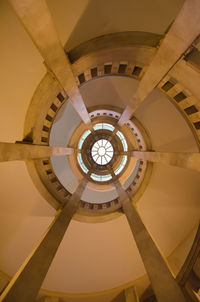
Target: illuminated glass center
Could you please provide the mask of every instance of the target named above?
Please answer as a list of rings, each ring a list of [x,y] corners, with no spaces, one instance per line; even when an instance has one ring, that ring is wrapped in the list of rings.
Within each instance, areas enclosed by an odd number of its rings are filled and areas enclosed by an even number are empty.
[[[92,148],[91,153],[92,153],[92,157],[95,162],[100,165],[105,165],[109,163],[113,157],[113,154],[114,152],[112,144],[108,140],[104,139],[99,139],[101,140],[96,141]]]
[[[109,140],[104,139],[100,139],[94,143],[91,150],[91,155],[95,163],[99,165],[106,165],[111,162],[114,154],[114,150],[112,145]],[[82,170],[86,175],[92,167],[88,167],[87,162],[84,161],[84,156],[82,159],[82,154],[81,150],[83,149],[83,145],[87,137],[91,135],[91,130],[86,130],[82,135],[78,143],[78,150],[77,159],[80,166]],[[98,174],[98,167],[95,167],[96,171],[90,174],[90,178],[95,181],[102,182],[106,182],[112,179],[112,174]],[[98,123],[93,126],[94,131],[97,131],[97,133],[107,132],[108,131],[112,132],[116,129],[113,125],[106,123]],[[127,155],[122,155],[121,160],[114,170],[114,175],[119,175],[127,164],[127,159],[128,159]],[[117,139],[121,141],[123,151],[126,152],[128,151],[128,145],[124,135],[120,130],[116,132]]]

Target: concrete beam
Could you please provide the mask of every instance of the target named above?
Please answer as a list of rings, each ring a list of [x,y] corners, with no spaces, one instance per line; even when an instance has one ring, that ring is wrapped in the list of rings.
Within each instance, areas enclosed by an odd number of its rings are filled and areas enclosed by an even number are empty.
[[[114,183],[116,187],[123,210],[126,216],[132,232],[134,238],[149,278],[151,282],[152,286],[158,302],[170,302],[174,301],[179,302],[186,302],[185,298],[180,287],[174,278],[162,254],[155,243],[144,224],[140,216],[135,207],[130,200],[128,195],[118,180],[115,180]]]
[[[125,294],[126,302],[140,302],[136,289],[133,285],[132,287],[127,288],[124,290]]]
[[[19,270],[12,279],[0,297],[0,301],[7,302],[21,302],[34,301],[39,290],[51,264],[66,231],[73,216],[76,212],[79,207],[80,203],[80,199],[83,192],[87,184],[87,180],[83,179],[79,184],[77,188],[62,210],[58,212],[54,220],[49,227],[39,243],[25,261]]]
[[[151,162],[155,162],[164,164],[171,165],[183,168],[195,170],[200,172],[200,153],[191,153],[173,152],[169,153],[165,152],[153,152],[155,151],[150,152],[136,151],[132,151],[131,154],[132,156],[142,160],[146,160]]]
[[[38,49],[43,58],[48,69],[53,76],[59,83],[69,97],[76,110],[82,119],[86,123],[90,123],[90,118],[79,90],[73,73],[71,67],[69,60],[59,40],[51,15],[45,0],[9,0],[10,3],[25,29],[34,43]]]
[[[132,97],[129,103],[130,105],[126,107],[119,121],[120,126],[124,124],[132,115],[138,107],[166,75],[173,67],[184,55],[185,53],[200,33],[200,24],[199,20],[200,10],[200,0],[185,0],[184,4],[177,17],[170,29],[161,43],[161,45],[146,72],[141,80],[135,93]]]
[[[0,142],[0,162],[7,161],[22,160],[31,159],[46,158],[52,156],[70,155],[74,152],[73,148],[63,147],[53,147],[49,146],[35,145],[19,143],[6,143]]]

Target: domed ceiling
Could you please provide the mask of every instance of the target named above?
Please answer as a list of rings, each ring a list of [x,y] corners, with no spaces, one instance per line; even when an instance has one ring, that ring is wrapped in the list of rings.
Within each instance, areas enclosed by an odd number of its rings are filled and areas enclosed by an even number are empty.
[[[76,214],[71,222],[42,286],[49,291],[68,293],[88,293],[104,291],[130,282],[131,284],[146,274],[137,248],[125,216],[118,208],[115,214],[105,212],[100,219],[97,215]],[[199,219],[200,176],[199,172],[154,162],[144,188],[137,199],[137,208],[147,228],[168,260],[174,273],[179,271],[191,247]],[[84,42],[104,35],[129,32],[152,33],[159,39],[167,31],[183,4],[184,0],[168,1],[137,1],[127,0],[122,2],[117,0],[101,1],[62,0],[58,2],[47,0],[48,5],[62,44],[69,53]],[[1,186],[0,221],[1,242],[0,253],[0,269],[12,277],[33,249],[53,219],[56,212],[55,208],[36,187],[31,178],[25,162],[21,161],[1,162],[0,177]],[[32,98],[39,84],[46,74],[46,69],[42,58],[12,10],[6,0],[1,0],[0,7],[1,67],[0,71],[1,95],[0,141],[5,142],[14,142],[23,140],[25,118]],[[166,93],[158,89],[154,89],[134,113],[134,117],[144,131],[152,150],[171,152],[198,152],[199,148],[194,133],[188,121]],[[136,92],[140,77],[130,77],[119,74],[115,76],[101,76],[80,84],[80,91],[86,106],[91,114],[97,110],[111,110],[120,114],[129,103],[132,95]],[[53,146],[69,146],[78,128],[82,127],[82,120],[70,102],[65,102],[56,115],[52,125],[49,143]],[[50,158],[55,173],[61,183],[71,194],[75,190],[79,178],[75,166],[66,156]],[[143,66],[149,65],[156,51],[155,47],[137,45],[131,53],[131,49],[118,52],[117,47],[113,51],[113,56],[126,64],[127,60],[143,61]],[[96,189],[96,182],[87,188],[82,197],[83,202],[98,203],[109,202],[117,198],[117,193],[113,185],[106,182],[101,189]],[[97,54],[77,59],[74,63],[74,69],[79,75],[103,57],[107,59],[112,57],[108,50],[100,49],[98,58]],[[136,174],[131,174],[135,168],[130,172],[132,178],[130,183],[124,178],[124,186],[128,188]],[[131,163],[136,167],[137,160]],[[76,143],[80,136],[76,135]],[[103,301],[110,301],[105,297]],[[127,135],[128,141],[131,135]],[[97,115],[96,124],[99,120]],[[104,62],[110,64],[109,60]]]

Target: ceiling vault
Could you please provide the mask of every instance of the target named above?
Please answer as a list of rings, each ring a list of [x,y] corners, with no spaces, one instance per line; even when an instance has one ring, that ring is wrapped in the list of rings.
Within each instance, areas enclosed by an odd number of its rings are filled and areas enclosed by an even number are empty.
[[[153,34],[127,31],[119,33],[120,43],[117,39],[118,33],[110,33],[87,40],[67,53],[60,41],[51,13],[53,5],[50,0],[7,0],[42,57],[47,73],[35,91],[27,111],[24,129],[24,140],[13,143],[0,142],[0,162],[16,161],[20,160],[26,163],[12,163],[11,168],[18,164],[22,170],[26,166],[33,183],[39,192],[40,196],[28,194],[33,200],[33,205],[27,203],[30,209],[22,211],[17,203],[19,198],[13,199],[17,205],[17,209],[30,215],[28,221],[33,217],[38,224],[49,221],[53,215],[53,219],[37,244],[10,281],[6,283],[0,293],[0,302],[60,301],[61,297],[60,292],[52,295],[41,296],[39,292],[66,232],[68,229],[71,245],[76,239],[80,246],[74,245],[71,254],[68,244],[61,262],[61,268],[65,277],[68,272],[71,279],[57,278],[56,282],[65,282],[64,286],[73,281],[78,292],[77,280],[72,280],[69,265],[72,258],[76,263],[79,281],[84,284],[83,288],[86,292],[84,281],[85,268],[98,266],[98,283],[101,277],[107,286],[112,278],[105,276],[102,263],[95,260],[102,256],[101,248],[113,239],[114,252],[109,252],[112,258],[116,257],[116,263],[123,261],[123,252],[127,262],[119,263],[126,273],[129,266],[137,277],[146,274],[148,285],[144,282],[142,290],[135,284],[127,286],[110,301],[122,301],[149,302],[141,296],[150,290],[152,298],[159,302],[187,302],[195,301],[196,293],[200,294],[200,276],[199,227],[193,245],[191,237],[183,240],[184,233],[197,221],[199,173],[193,173],[184,169],[200,172],[200,155],[196,140],[199,147],[200,126],[199,101],[190,92],[191,84],[182,86],[171,74],[179,65],[197,42],[200,35],[200,0],[186,0],[169,30],[163,38],[163,33]],[[74,35],[90,9],[92,1],[88,1],[88,5],[81,9],[77,21],[74,13],[75,25],[72,29]],[[49,214],[42,208],[41,197],[56,209],[56,214]],[[87,266],[81,271],[79,262],[86,246]],[[156,163],[182,168],[178,170],[151,164]],[[131,243],[131,239],[135,245],[132,252],[128,245],[123,251],[122,245]],[[19,175],[17,181],[26,189],[26,184]],[[169,96],[176,102],[174,107],[169,104]],[[119,217],[116,225],[108,220]],[[109,222],[100,227],[96,224],[100,221]],[[37,237],[33,225],[32,232],[24,231]],[[71,13],[69,2],[63,5]],[[88,229],[85,222],[92,222],[93,226]],[[114,245],[114,231],[119,244]],[[173,253],[173,259],[168,267],[168,260]],[[183,217],[189,219],[181,225]],[[150,40],[141,43],[148,35]],[[182,152],[157,151],[156,149],[174,151]],[[102,260],[107,270],[104,254]],[[14,216],[19,212],[13,207]],[[152,101],[142,103],[149,97]],[[143,198],[138,207],[137,200]],[[76,270],[72,262],[72,273]],[[95,264],[91,261],[94,254]],[[71,233],[69,226],[75,229]],[[179,112],[171,112],[177,108]],[[129,232],[128,238],[123,236]],[[148,184],[148,189],[142,196]],[[95,84],[90,88],[94,80]]]
[[[182,8],[173,24],[164,38],[160,46],[142,79],[139,83],[136,91],[129,101],[129,105],[127,105],[119,121],[119,125],[122,126],[130,118],[140,105],[167,74],[180,59],[184,56],[188,49],[198,36],[200,33],[200,25],[199,21],[200,9],[200,2],[197,0],[186,0]]]
[[[173,276],[165,260],[156,244],[145,226],[138,212],[135,207],[132,203],[127,193],[123,188],[120,182],[116,179],[114,183],[116,187],[122,207],[127,219],[132,233],[145,267],[158,302],[169,302],[173,301],[182,302],[186,301],[181,289],[176,281]]]
[[[59,39],[49,10],[45,0],[24,0],[20,1],[16,0],[9,0],[10,3],[21,22],[35,45],[39,51],[44,60],[46,66],[48,70],[52,75],[55,80],[57,80],[61,87],[69,97],[75,109],[86,124],[90,123],[89,115],[80,92],[68,58]]]
[[[6,288],[0,297],[0,301],[9,302],[21,302],[34,301],[45,277],[52,262],[59,246],[68,227],[73,216],[79,207],[80,203],[80,199],[83,192],[87,184],[87,179],[82,179],[79,183],[74,193],[69,199],[61,210],[58,210],[54,220],[50,225],[40,241],[32,252],[24,262],[20,268]]]
[[[48,158],[52,156],[57,156],[70,155],[74,153],[74,149],[70,147],[47,146],[41,145],[36,145],[20,143],[8,143],[0,142],[0,162],[7,161],[22,160],[31,159]],[[120,154],[129,154],[135,158],[147,161],[165,164],[198,171],[200,172],[200,153],[182,152],[168,152],[146,151],[130,151],[128,152],[120,152]]]

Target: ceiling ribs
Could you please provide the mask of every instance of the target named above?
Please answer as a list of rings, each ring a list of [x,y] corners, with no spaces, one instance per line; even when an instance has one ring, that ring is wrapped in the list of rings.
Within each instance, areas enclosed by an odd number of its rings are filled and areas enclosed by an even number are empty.
[[[142,160],[145,160],[156,163],[160,163],[170,165],[176,166],[182,168],[191,169],[200,172],[200,153],[174,152],[156,152],[152,151],[150,152],[136,151],[132,151],[131,154],[132,156]]]
[[[28,144],[20,143],[8,143],[0,142],[0,162],[7,161],[21,160],[32,159],[47,158],[51,156],[56,156],[69,155],[73,153],[74,152],[73,148],[63,147],[56,147],[37,145]]]
[[[119,121],[119,126],[123,125],[132,116],[135,111],[139,106],[166,75],[180,59],[184,56],[188,49],[194,41],[198,36],[200,32],[200,25],[199,21],[200,9],[200,2],[197,0],[186,0],[176,19],[170,29],[161,43],[161,45],[143,77],[139,83],[137,89],[135,93],[131,98],[129,103],[126,107]]]
[[[9,0],[10,3],[21,22],[35,45],[39,51],[44,60],[46,66],[48,70],[52,75],[59,83],[62,88],[69,97],[75,109],[86,124],[90,123],[89,115],[78,87],[72,70],[71,65],[67,56],[60,41],[49,10],[45,0]]]

